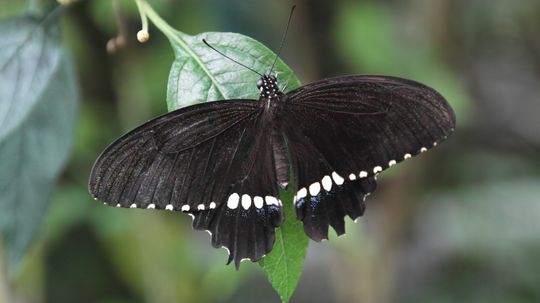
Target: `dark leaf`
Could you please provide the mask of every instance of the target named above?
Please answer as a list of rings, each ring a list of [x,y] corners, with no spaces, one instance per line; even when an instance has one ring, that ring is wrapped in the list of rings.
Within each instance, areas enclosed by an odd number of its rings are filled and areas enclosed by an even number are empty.
[[[11,37],[24,36],[27,41],[19,44],[23,46],[22,50],[11,50],[10,61],[4,61],[4,66],[12,66],[25,65],[24,68],[16,68],[17,83],[16,87],[7,87],[13,92],[7,96],[2,90],[0,102],[0,117],[17,116],[18,123],[8,119],[11,130],[8,135],[0,140],[0,208],[0,234],[7,257],[10,273],[14,272],[38,229],[49,200],[56,179],[67,158],[72,142],[77,96],[77,91],[71,62],[54,37],[49,35],[42,25],[27,18],[14,20],[7,28],[2,25],[2,33]],[[35,56],[41,53],[46,53],[47,61],[35,60]],[[12,81],[11,76],[2,71],[2,81]],[[38,92],[31,84],[41,87]],[[34,62],[33,66],[25,66],[29,62]],[[6,56],[3,47],[2,56]]]
[[[37,20],[27,17],[21,17],[0,22],[0,34],[2,38],[0,45],[0,141],[19,126],[27,118],[40,99],[53,75],[59,68],[61,57],[57,36],[57,30],[55,26],[44,26]]]

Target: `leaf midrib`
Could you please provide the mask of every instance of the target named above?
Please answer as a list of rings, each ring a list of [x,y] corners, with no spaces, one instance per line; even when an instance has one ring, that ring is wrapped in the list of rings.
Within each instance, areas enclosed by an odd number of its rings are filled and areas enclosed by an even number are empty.
[[[290,288],[289,290],[290,281],[288,264],[285,251],[285,241],[282,230],[280,230],[279,235],[281,240],[281,244],[283,252],[280,257],[280,259],[284,257],[285,256],[284,260],[284,264],[286,275],[285,280],[286,278],[286,282],[287,282],[285,286],[287,291],[287,296],[289,296]],[[275,263],[278,264],[279,264],[279,262]]]

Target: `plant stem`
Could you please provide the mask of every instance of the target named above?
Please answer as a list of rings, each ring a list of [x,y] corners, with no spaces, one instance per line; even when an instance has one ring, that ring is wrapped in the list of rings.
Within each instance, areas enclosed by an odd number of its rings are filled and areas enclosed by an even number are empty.
[[[185,50],[192,55],[192,50],[188,45],[181,37],[178,31],[171,26],[164,20],[157,13],[150,5],[146,0],[135,0],[138,7],[141,12],[146,15],[151,22],[170,40],[175,42]]]
[[[136,2],[140,16],[142,25],[142,30],[147,32],[148,30],[148,20],[147,16],[145,12],[142,8],[141,2],[140,0],[136,0]]]
[[[218,86],[218,90],[224,99],[228,96],[219,88],[218,81],[215,80],[211,72],[207,70],[204,63],[200,59],[199,57],[182,37],[186,35],[178,31],[171,26],[156,13],[154,9],[150,6],[146,0],[135,0],[140,10],[165,36],[167,36],[173,45],[175,44],[179,46],[191,57],[198,63],[212,81]]]
[[[146,15],[151,22],[166,36],[170,39],[175,40],[177,39],[177,31],[158,15],[155,11],[146,0],[135,0],[141,14],[142,15]]]

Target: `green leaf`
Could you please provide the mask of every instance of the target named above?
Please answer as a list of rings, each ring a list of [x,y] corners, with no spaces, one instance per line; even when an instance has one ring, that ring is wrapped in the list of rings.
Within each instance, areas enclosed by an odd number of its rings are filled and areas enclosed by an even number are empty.
[[[305,257],[309,241],[303,230],[301,221],[297,220],[294,211],[293,202],[293,194],[290,189],[289,191],[281,193],[281,200],[284,201],[285,221],[283,225],[276,231],[276,241],[272,250],[264,259],[259,262],[260,265],[266,273],[270,282],[281,298],[282,302],[288,302],[296,287],[302,272]]]
[[[169,76],[167,102],[169,110],[173,110],[196,103],[228,99],[258,99],[260,93],[256,87],[256,83],[260,76],[234,62],[229,60],[208,47],[202,42],[203,38],[220,51],[232,58],[252,68],[262,74],[268,73],[276,55],[265,46],[253,39],[239,34],[212,32],[191,36],[176,31],[167,33],[175,53],[175,58]],[[301,274],[308,244],[308,239],[304,233],[301,222],[296,219],[292,204],[292,192],[285,192],[281,197],[284,202],[285,222],[276,232],[276,242],[272,250],[260,263],[270,282],[281,298],[283,302],[287,302],[295,289]],[[299,87],[300,82],[289,67],[279,58],[275,67],[281,88],[285,91]]]
[[[265,46],[253,39],[240,34],[210,32],[192,36],[176,31],[169,36],[175,54],[175,58],[170,71],[168,84],[167,103],[169,111],[193,104],[210,101],[230,99],[258,99],[260,91],[255,86],[260,76],[244,67],[225,58],[201,42],[203,38],[213,46],[228,56],[263,74],[268,72],[275,58],[275,54]],[[275,68],[282,89],[284,85],[289,89],[300,86],[300,82],[289,67],[279,58]]]
[[[2,73],[2,81],[10,82],[12,86],[2,83],[2,88],[7,89],[13,94],[1,94],[0,118],[19,114],[17,123],[10,122],[12,129],[9,134],[0,140],[0,221],[0,238],[6,254],[10,273],[14,274],[41,222],[56,179],[67,158],[72,142],[77,96],[77,92],[73,69],[70,60],[58,43],[57,36],[47,29],[43,28],[43,24],[28,18],[20,18],[8,22],[7,26],[2,26],[1,32],[11,37],[19,33],[28,39],[19,50],[1,48],[0,57],[6,58],[6,50],[11,53],[10,58],[18,63],[4,60],[4,66],[17,66],[17,82]],[[37,84],[35,78],[39,78],[40,93],[36,91],[21,93],[20,89],[33,90],[25,85]],[[41,60],[35,60],[34,56],[44,53],[49,58],[58,58],[44,65]],[[29,30],[35,33],[29,35]],[[13,104],[6,107],[6,103]]]
[[[28,116],[42,95],[52,75],[58,68],[60,61],[60,53],[57,37],[56,26],[42,26],[40,22],[29,17],[19,17],[0,22],[0,70],[0,141],[18,127]]]

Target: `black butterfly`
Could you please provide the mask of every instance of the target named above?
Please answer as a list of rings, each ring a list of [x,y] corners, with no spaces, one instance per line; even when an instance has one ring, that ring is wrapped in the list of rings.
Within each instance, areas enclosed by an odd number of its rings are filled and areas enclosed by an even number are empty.
[[[394,77],[353,75],[327,79],[303,86],[285,94],[278,89],[276,76],[264,74],[257,84],[261,92],[258,100],[229,100],[199,104],[180,109],[151,120],[112,143],[97,160],[90,175],[89,190],[93,197],[113,206],[131,208],[163,209],[183,212],[192,216],[194,229],[210,231],[213,247],[226,247],[229,252],[229,264],[233,259],[237,267],[243,259],[259,260],[273,248],[275,230],[283,221],[282,201],[278,197],[279,187],[285,188],[290,181],[294,184],[296,216],[303,222],[305,233],[316,242],[327,238],[329,225],[340,235],[344,233],[344,216],[355,219],[363,214],[365,197],[376,188],[376,174],[395,164],[423,152],[444,140],[455,128],[455,116],[451,107],[439,93],[419,83]]]

